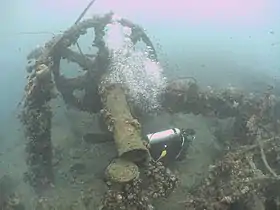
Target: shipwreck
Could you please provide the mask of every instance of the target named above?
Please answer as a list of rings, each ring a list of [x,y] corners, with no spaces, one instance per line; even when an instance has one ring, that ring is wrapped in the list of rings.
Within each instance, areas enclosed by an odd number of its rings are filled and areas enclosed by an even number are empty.
[[[29,63],[27,67],[28,79],[25,89],[25,96],[21,116],[21,120],[25,130],[26,158],[28,169],[28,178],[33,188],[39,195],[55,182],[52,163],[53,151],[51,135],[53,111],[49,103],[53,98],[58,97],[54,90],[56,89],[66,104],[77,109],[91,113],[101,113],[102,120],[108,131],[113,135],[118,155],[107,168],[104,174],[108,189],[100,205],[102,209],[153,209],[153,200],[163,197],[167,199],[178,184],[178,179],[164,164],[152,160],[141,134],[141,123],[137,118],[139,112],[134,112],[128,99],[125,84],[109,83],[104,80],[109,71],[110,55],[104,41],[104,28],[115,20],[124,27],[130,28],[132,32],[130,38],[133,44],[142,41],[148,46],[150,59],[157,61],[156,49],[142,27],[124,18],[114,19],[112,12],[101,16],[96,15],[88,19],[82,20],[85,10],[75,23],[62,34],[55,36],[42,47],[37,48],[28,55]],[[266,209],[275,210],[279,208],[280,163],[279,159],[280,141],[279,131],[280,121],[280,98],[272,93],[270,89],[261,94],[249,94],[233,89],[217,90],[211,89],[203,90],[195,79],[188,78],[179,78],[174,80],[170,80],[161,96],[163,111],[171,113],[190,113],[219,118],[234,117],[235,121],[233,128],[235,138],[223,140],[224,146],[223,155],[209,168],[208,173],[202,182],[192,190],[183,202],[186,209],[204,210],[239,209]],[[94,28],[94,37],[91,44],[98,48],[96,55],[90,57],[82,52],[78,43],[80,36],[85,35],[90,28]],[[77,63],[84,72],[83,76],[68,79],[60,72],[60,63],[62,59]],[[86,92],[81,100],[75,97],[74,93],[76,89]],[[2,201],[0,205],[11,208],[11,203]],[[72,45],[77,45],[79,51],[70,50]],[[50,209],[42,205],[37,209]],[[83,209],[91,209],[86,204]]]

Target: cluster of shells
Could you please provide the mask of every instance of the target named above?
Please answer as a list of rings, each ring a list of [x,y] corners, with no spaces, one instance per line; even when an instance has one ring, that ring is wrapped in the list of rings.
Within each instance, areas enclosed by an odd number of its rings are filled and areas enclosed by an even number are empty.
[[[124,185],[121,189],[117,190],[108,190],[104,197],[103,201],[102,202],[101,210],[124,210],[128,209],[143,210],[152,210],[153,206],[149,203],[149,200],[142,190],[141,184],[141,180],[140,179],[136,179],[131,182]]]
[[[101,210],[122,210],[126,209],[145,210],[150,210],[154,209],[151,203],[151,199],[156,199],[162,197],[168,197],[177,185],[178,181],[175,175],[160,162],[151,161],[145,171],[145,177],[143,182],[138,178],[129,183],[125,184],[119,189],[115,190],[111,189],[107,191],[102,202]]]
[[[108,131],[113,132],[114,128],[114,125],[115,121],[111,113],[106,109],[102,109],[100,112],[107,126],[108,130]]]
[[[147,170],[145,172],[148,182],[148,196],[150,196],[155,199],[161,197],[168,197],[177,185],[178,183],[178,178],[167,168],[160,162],[156,161],[151,161],[148,166]]]
[[[262,185],[254,181],[255,175],[251,167],[251,161],[253,165],[253,162],[247,157],[242,157],[242,153],[236,152],[238,153],[229,153],[223,157],[223,159],[219,161],[214,165],[209,165],[209,172],[208,176],[200,187],[196,189],[192,195],[186,199],[186,205],[187,209],[228,209],[230,205],[243,199],[249,197],[251,193],[258,192]],[[249,156],[248,151],[245,156]],[[258,174],[257,177],[261,177]]]
[[[0,204],[0,209],[7,210],[12,210],[16,209],[20,210],[24,210],[24,208],[23,204],[22,204],[20,199],[19,196],[14,193],[13,194],[9,196],[6,200],[6,202],[4,202],[4,205]]]

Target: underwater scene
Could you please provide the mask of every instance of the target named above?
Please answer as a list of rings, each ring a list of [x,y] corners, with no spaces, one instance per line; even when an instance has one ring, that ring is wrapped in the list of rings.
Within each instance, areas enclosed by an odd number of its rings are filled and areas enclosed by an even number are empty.
[[[280,2],[273,0],[208,0],[141,1],[111,0],[41,0],[11,0],[1,7],[0,72],[0,210],[247,210],[280,210],[280,21]]]

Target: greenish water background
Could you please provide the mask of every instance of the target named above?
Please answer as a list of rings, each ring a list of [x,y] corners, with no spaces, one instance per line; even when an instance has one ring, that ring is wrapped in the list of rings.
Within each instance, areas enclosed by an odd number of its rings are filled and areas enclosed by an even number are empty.
[[[187,1],[183,4],[179,1],[166,2],[158,1],[151,2],[145,1],[137,5],[124,0],[120,1],[98,0],[87,16],[96,13],[104,13],[113,10],[122,16],[128,18],[144,27],[157,48],[163,68],[168,76],[173,78],[185,76],[195,76],[200,84],[205,86],[224,87],[230,84],[260,91],[272,84],[278,87],[280,73],[280,37],[279,14],[280,4],[276,0],[258,1],[244,3],[237,1],[239,5],[235,7],[220,5],[213,6],[217,1],[197,4],[194,11],[189,6],[193,1]],[[21,128],[16,116],[19,111],[17,104],[22,97],[26,74],[25,69],[27,53],[37,45],[42,44],[51,38],[51,34],[25,34],[21,32],[53,32],[58,33],[71,25],[89,1],[42,1],[28,0],[24,1],[14,0],[4,3],[0,10],[0,62],[1,66],[0,77],[0,175],[8,173],[17,180],[21,180],[22,173],[25,169],[24,158],[24,140]],[[64,104],[60,101],[56,103],[54,123],[56,127],[53,132],[55,145],[66,150],[62,152],[67,154],[64,162],[65,172],[71,163],[72,158],[68,157],[72,148],[79,144],[81,132],[78,128],[86,129],[82,122],[90,117],[82,113],[68,112],[65,107],[57,108],[57,104]],[[198,140],[207,144],[211,143],[212,135],[206,121],[192,116],[163,116],[159,119],[155,119],[146,126],[151,130],[177,124],[196,127],[199,132]],[[95,171],[97,175],[101,172],[103,167],[110,158],[106,158],[109,153],[115,149],[108,145],[103,148],[104,153],[98,154],[99,148],[92,148],[87,157],[80,158],[87,163],[89,168]],[[93,162],[99,154],[104,160],[104,164]],[[75,72],[75,65],[63,65],[70,72]],[[86,124],[89,130],[98,129],[92,124],[91,119]],[[26,185],[19,181],[21,188],[26,190]],[[68,123],[75,118],[78,124]],[[201,160],[204,158],[198,155],[194,160]],[[80,148],[81,152],[89,146],[85,145]],[[238,13],[238,8],[243,8],[243,13]],[[160,125],[164,120],[166,125]],[[63,186],[68,186],[68,180]],[[84,39],[82,45],[88,40]],[[210,9],[213,13],[207,13]],[[262,6],[256,7],[257,4]]]

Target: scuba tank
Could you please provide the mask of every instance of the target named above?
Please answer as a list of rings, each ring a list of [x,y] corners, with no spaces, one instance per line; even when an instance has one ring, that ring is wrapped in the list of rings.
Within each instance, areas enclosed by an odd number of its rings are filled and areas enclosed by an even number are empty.
[[[162,161],[167,162],[177,160],[182,160],[185,156],[187,150],[190,145],[195,138],[195,131],[192,129],[185,129],[173,128],[146,135],[144,135],[146,141],[148,145],[149,151],[153,160],[158,161]],[[114,142],[114,138],[111,134],[105,133],[88,133],[83,136],[83,140],[88,143],[99,144],[99,143]]]
[[[173,129],[169,129],[162,131],[150,134],[147,135],[148,146],[152,157],[155,161],[163,160],[170,161],[179,160],[183,158],[182,156],[184,155],[187,149],[195,138],[195,131],[192,129],[187,129],[171,128]]]

